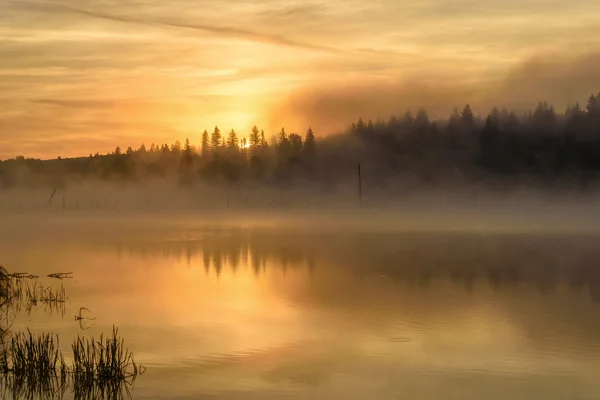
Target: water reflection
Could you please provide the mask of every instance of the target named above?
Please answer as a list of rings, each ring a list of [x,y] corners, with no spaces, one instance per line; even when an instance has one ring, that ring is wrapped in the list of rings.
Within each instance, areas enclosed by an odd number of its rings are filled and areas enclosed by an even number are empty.
[[[600,267],[596,265],[600,252],[596,236],[490,235],[445,235],[425,234],[397,235],[388,234],[322,235],[308,236],[295,233],[291,238],[277,233],[259,232],[240,232],[227,235],[212,235],[201,239],[144,241],[119,241],[115,246],[117,254],[147,259],[156,257],[192,263],[200,258],[207,273],[212,272],[219,276],[225,266],[235,273],[241,265],[249,266],[258,277],[268,266],[285,271],[289,268],[306,268],[310,271],[314,270],[318,263],[333,264],[358,275],[386,277],[393,281],[426,288],[435,280],[447,280],[468,291],[472,291],[475,284],[485,281],[495,288],[525,285],[536,288],[541,294],[552,294],[562,282],[578,293],[589,294],[594,301],[600,301]]]
[[[65,283],[73,301],[67,313],[76,314],[82,305],[90,309],[91,333],[106,331],[112,323],[119,325],[140,362],[149,368],[137,387],[133,398],[165,398],[273,399],[288,398],[317,399],[397,399],[399,393],[415,399],[565,399],[591,399],[600,396],[600,384],[594,372],[600,370],[600,275],[594,261],[600,259],[596,237],[588,236],[431,234],[323,233],[297,231],[193,229],[182,229],[77,235],[56,234],[23,248],[13,243],[0,245],[7,260],[17,270],[72,270],[77,280]],[[77,333],[76,323],[66,326],[47,319],[42,325],[62,332],[66,338]]]

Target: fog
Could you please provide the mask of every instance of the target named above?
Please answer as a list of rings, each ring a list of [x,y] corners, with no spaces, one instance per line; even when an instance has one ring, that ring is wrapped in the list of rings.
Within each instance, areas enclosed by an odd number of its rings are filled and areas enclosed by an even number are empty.
[[[193,187],[182,187],[166,180],[147,184],[121,184],[107,183],[73,184],[61,189],[40,188],[34,189],[15,189],[0,192],[0,212],[4,235],[21,233],[34,236],[45,229],[52,234],[59,234],[62,229],[88,234],[117,235],[148,230],[166,234],[179,230],[240,228],[255,229],[263,228],[293,231],[337,232],[358,231],[407,232],[548,233],[596,233],[600,224],[600,196],[593,193],[554,191],[523,187],[504,192],[483,187],[477,189],[473,187],[452,190],[428,189],[408,191],[365,189],[360,203],[356,182],[325,190],[308,186],[299,186],[283,190],[263,185],[235,187],[218,187],[198,184]]]
[[[355,77],[350,80],[332,80],[305,87],[291,94],[287,100],[272,112],[271,125],[313,126],[325,134],[343,130],[357,117],[388,120],[389,116],[400,114],[409,109],[414,111],[423,106],[433,118],[445,118],[451,114],[453,107],[461,108],[465,103],[469,103],[477,114],[485,115],[494,107],[505,107],[521,113],[534,108],[538,101],[545,100],[561,111],[568,105],[588,98],[591,89],[600,88],[600,77],[597,72],[600,68],[600,52],[569,53],[549,50],[543,53],[533,54],[505,71],[500,72],[491,70],[485,73],[470,76],[468,66],[450,73],[422,66],[419,72],[400,73],[380,79]]]

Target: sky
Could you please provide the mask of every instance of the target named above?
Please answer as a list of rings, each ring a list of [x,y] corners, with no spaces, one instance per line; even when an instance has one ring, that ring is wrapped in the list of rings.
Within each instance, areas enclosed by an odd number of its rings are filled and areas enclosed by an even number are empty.
[[[487,113],[492,105],[523,109],[535,106],[537,100],[547,100],[560,108],[600,91],[600,2],[596,0],[422,0],[414,3],[391,0],[263,0],[0,0],[0,159],[21,155],[45,158],[63,157],[111,152],[118,144],[122,147],[189,139],[197,146],[202,131],[218,125],[223,132],[232,129],[246,137],[252,125],[258,125],[269,136],[280,130],[304,132],[311,125],[318,136],[339,131],[358,118],[386,118],[425,106],[433,117],[449,115],[453,108],[470,102],[477,113]]]

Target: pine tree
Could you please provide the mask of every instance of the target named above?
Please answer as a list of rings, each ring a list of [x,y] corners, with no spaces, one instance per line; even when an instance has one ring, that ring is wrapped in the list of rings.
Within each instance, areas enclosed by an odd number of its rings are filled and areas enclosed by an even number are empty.
[[[361,117],[357,122],[356,128],[358,132],[362,132],[364,131],[366,127],[364,122]]]
[[[474,122],[474,115],[471,108],[469,104],[467,104],[463,109],[460,118],[463,123],[467,125],[472,125]]]
[[[278,136],[278,142],[277,142],[279,147],[283,147],[287,146],[288,143],[288,139],[285,131],[284,128],[282,128]]]
[[[222,139],[220,130],[216,125],[213,132],[211,135],[210,142],[212,150],[213,149],[218,149],[221,145],[221,143]]]
[[[182,152],[182,156],[181,160],[184,165],[188,166],[192,164],[193,158],[193,152],[191,148],[189,138],[186,138]]]
[[[277,146],[276,150],[278,155],[279,161],[280,162],[287,160],[290,154],[290,143],[283,127],[278,135]]]
[[[589,97],[587,106],[586,107],[588,116],[594,118],[600,118],[600,92],[597,97],[593,94]]]
[[[315,154],[316,146],[315,141],[315,137],[312,128],[309,127],[306,134],[304,142],[303,149],[304,153],[308,156],[312,156]]]
[[[294,154],[299,154],[302,150],[303,143],[302,142],[302,137],[299,135],[295,133],[291,133],[288,138],[291,150]]]
[[[209,154],[210,150],[210,144],[209,135],[206,129],[205,129],[202,135],[201,140],[201,152],[202,156],[206,156]]]
[[[237,150],[239,147],[239,140],[238,140],[236,132],[232,129],[229,134],[227,141],[227,145],[228,149],[233,150]]]
[[[585,115],[585,114],[580,104],[577,102],[571,109],[571,116],[573,119],[577,119],[580,118]]]
[[[414,121],[415,125],[420,129],[424,129],[429,127],[429,118],[427,113],[425,109],[421,108],[420,108]]]
[[[249,141],[250,147],[254,148],[258,148],[260,146],[261,142],[261,137],[260,139],[259,134],[258,127],[254,126],[251,131],[249,138]]]
[[[268,147],[268,144],[265,138],[264,130],[261,130],[260,143],[261,147],[266,148]]]

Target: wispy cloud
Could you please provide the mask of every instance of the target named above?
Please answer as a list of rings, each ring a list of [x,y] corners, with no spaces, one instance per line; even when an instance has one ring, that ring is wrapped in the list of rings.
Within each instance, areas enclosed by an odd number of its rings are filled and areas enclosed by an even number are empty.
[[[116,104],[112,101],[88,100],[70,100],[48,99],[34,99],[29,102],[40,104],[49,105],[60,107],[79,109],[102,108],[107,108],[114,107]]]
[[[124,15],[114,14],[92,9],[78,8],[59,3],[49,2],[25,2],[21,1],[16,3],[17,7],[45,12],[62,13],[67,13],[94,18],[117,22],[142,25],[150,27],[157,27],[181,29],[204,32],[222,37],[230,37],[263,43],[286,46],[310,50],[332,52],[338,52],[341,50],[331,47],[298,41],[281,36],[269,34],[227,26],[213,25],[204,23],[187,23],[183,22],[157,18],[152,18],[145,16]]]

